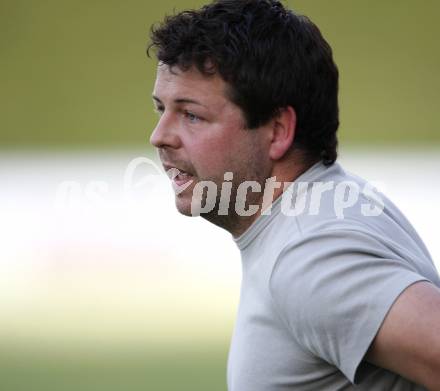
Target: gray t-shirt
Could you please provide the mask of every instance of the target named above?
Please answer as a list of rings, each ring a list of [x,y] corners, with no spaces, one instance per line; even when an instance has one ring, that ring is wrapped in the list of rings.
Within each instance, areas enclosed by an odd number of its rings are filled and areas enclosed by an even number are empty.
[[[362,179],[346,173],[337,162],[328,168],[319,162],[299,177],[291,187],[291,199],[299,206],[303,200],[306,205],[303,214],[287,208],[286,197],[280,197],[271,205],[271,213],[261,215],[243,235],[235,240],[242,254],[242,281],[239,307],[228,359],[228,391],[347,390],[421,390],[425,389],[393,373],[366,363],[363,358],[392,304],[405,288],[418,281],[427,280],[440,287],[440,281],[428,251],[411,225],[396,207],[383,195],[372,191]],[[350,198],[347,183],[354,189],[359,189],[357,202],[347,202]],[[324,183],[322,195],[311,192],[315,182]],[[346,202],[347,207],[341,211],[340,204]]]

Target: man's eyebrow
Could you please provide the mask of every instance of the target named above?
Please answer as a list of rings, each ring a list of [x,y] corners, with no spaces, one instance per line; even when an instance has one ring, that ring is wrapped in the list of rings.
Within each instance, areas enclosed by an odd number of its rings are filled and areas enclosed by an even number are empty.
[[[196,104],[201,106],[206,107],[205,105],[198,101],[193,99],[187,98],[178,98],[173,101],[173,102],[179,104],[183,103],[187,103]],[[153,100],[157,102],[158,103],[163,104],[162,102],[157,96],[153,95],[152,96]]]

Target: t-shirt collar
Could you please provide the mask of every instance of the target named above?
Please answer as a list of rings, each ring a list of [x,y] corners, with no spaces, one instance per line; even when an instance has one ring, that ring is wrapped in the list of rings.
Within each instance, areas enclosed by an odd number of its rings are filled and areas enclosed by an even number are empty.
[[[245,232],[238,237],[233,239],[240,250],[241,251],[245,249],[265,228],[281,211],[281,207],[282,193],[266,210],[270,208],[270,213],[264,215],[264,210],[257,219],[249,226]],[[327,168],[321,161],[316,163],[298,177],[297,177],[293,183],[300,181],[301,182],[309,182]]]

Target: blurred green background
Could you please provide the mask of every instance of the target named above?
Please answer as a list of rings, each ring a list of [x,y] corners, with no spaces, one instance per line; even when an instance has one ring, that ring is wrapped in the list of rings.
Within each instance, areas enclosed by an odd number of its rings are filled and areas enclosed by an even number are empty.
[[[134,0],[123,2],[114,0],[70,1],[40,0],[0,0],[0,144],[2,148],[95,147],[147,146],[148,135],[154,125],[150,95],[155,75],[155,61],[147,59],[144,53],[150,25],[174,10],[198,6],[204,2],[163,0],[159,3]],[[440,102],[440,52],[438,48],[440,4],[437,0],[377,0],[371,1],[341,0],[298,0],[285,2],[316,22],[331,45],[341,73],[341,122],[340,137],[342,143],[429,144],[440,140],[439,122],[436,115]]]
[[[73,149],[149,149],[148,138],[155,122],[150,96],[154,80],[156,62],[145,55],[150,25],[176,10],[200,6],[204,2],[163,0],[159,3],[146,1],[84,0],[0,0],[0,151],[63,151]],[[307,15],[318,25],[333,48],[336,61],[340,69],[341,147],[354,144],[374,148],[378,146],[400,146],[424,148],[440,142],[440,132],[437,114],[440,103],[440,53],[438,49],[440,2],[433,0],[374,0],[370,1],[344,0],[298,0],[285,2],[292,8]],[[93,342],[91,348],[85,340],[77,344],[35,339],[31,341],[0,338],[0,390],[60,391],[67,390],[225,390],[226,359],[235,306],[233,302],[225,312],[229,315],[219,325],[220,331],[197,339],[197,328],[187,340],[168,342],[166,333],[143,340],[118,345],[109,340],[102,344]]]

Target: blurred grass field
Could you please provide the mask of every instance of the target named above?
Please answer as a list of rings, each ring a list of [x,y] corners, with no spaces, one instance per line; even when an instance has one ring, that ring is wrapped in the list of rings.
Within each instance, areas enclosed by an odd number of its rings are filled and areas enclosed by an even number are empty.
[[[145,51],[150,26],[175,10],[199,6],[205,2],[198,0],[164,0],[159,3],[137,0],[123,2],[112,0],[75,1],[71,0],[56,1],[0,0],[0,148],[62,148],[145,146],[156,121],[150,97],[155,75],[156,60],[146,58]],[[436,113],[440,104],[440,52],[438,48],[440,2],[435,0],[363,1],[343,0],[292,0],[285,3],[315,21],[333,48],[341,76],[340,90],[341,122],[340,136],[342,144],[349,143],[428,144],[440,142],[439,124]]]
[[[5,348],[0,345],[0,390],[27,391],[116,391],[128,390],[135,391],[154,390],[161,391],[170,390],[193,391],[222,391],[226,389],[225,377],[227,352],[224,346],[210,346],[203,348],[187,347],[189,348],[176,347],[175,349],[151,351],[151,348],[145,347],[150,352],[142,352],[141,346],[131,351],[127,350],[95,353],[75,353],[45,352],[39,351],[33,352],[28,348],[23,351],[16,349]]]
[[[83,188],[90,180],[120,181],[122,169],[117,151],[151,152],[147,140],[156,120],[150,98],[155,75],[155,61],[146,57],[145,50],[150,25],[176,10],[200,6],[203,0],[165,0],[155,4],[149,1],[83,0],[0,0],[0,337],[0,390],[10,391],[225,390],[227,353],[237,301],[240,264],[232,243],[216,228],[175,217],[172,202],[160,196],[166,206],[146,213],[136,206],[129,210],[117,207],[59,216],[53,210],[53,197],[61,180],[77,180]],[[440,127],[437,113],[440,106],[440,52],[438,48],[440,4],[437,0],[362,1],[344,0],[291,0],[284,2],[315,21],[331,45],[340,71],[341,151],[349,146],[362,147],[364,152],[353,152],[353,162],[373,176],[388,173],[388,180],[396,180],[393,190],[430,243],[436,244],[435,214],[427,209],[436,205],[439,188]],[[95,167],[95,158],[103,161],[107,168]],[[199,240],[189,247],[189,237]],[[170,232],[181,237],[168,238]],[[212,255],[213,245],[220,249]],[[404,181],[407,174],[413,182]]]

